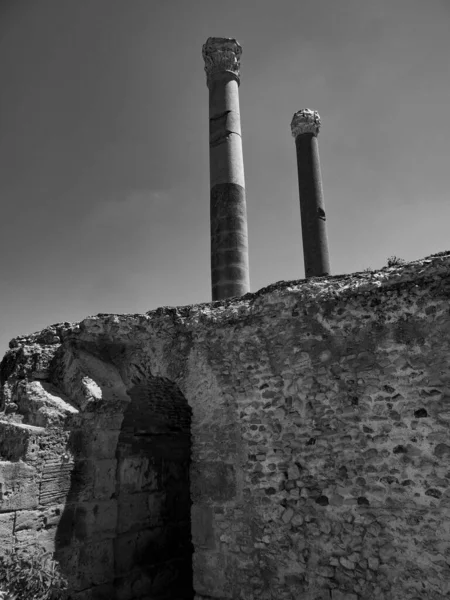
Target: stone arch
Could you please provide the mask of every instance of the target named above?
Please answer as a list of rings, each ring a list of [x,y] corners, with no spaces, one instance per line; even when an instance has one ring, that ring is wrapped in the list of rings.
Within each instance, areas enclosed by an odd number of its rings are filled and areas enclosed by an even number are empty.
[[[70,481],[62,494],[56,494],[49,504],[65,501],[55,538],[56,557],[74,592],[76,600],[189,600],[193,599],[192,580],[191,506],[189,473],[191,446],[191,409],[177,385],[167,378],[153,375],[139,368],[139,375],[122,378],[117,367],[111,362],[84,350],[70,348],[65,355],[62,376],[56,382],[80,410],[66,425],[70,430],[67,448],[73,462],[70,468]],[[60,485],[57,477],[51,489]]]

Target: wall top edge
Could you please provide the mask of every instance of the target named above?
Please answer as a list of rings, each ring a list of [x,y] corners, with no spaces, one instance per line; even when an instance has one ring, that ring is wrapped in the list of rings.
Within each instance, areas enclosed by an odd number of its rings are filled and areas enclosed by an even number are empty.
[[[376,270],[287,281],[279,281],[257,291],[238,297],[212,302],[208,302],[191,305],[171,307],[163,306],[143,314],[98,314],[74,323],[67,322],[51,325],[38,332],[13,338],[8,346],[12,349],[22,346],[37,345],[49,346],[59,344],[65,340],[77,338],[87,332],[94,336],[106,334],[113,337],[115,332],[132,337],[134,331],[154,330],[159,328],[168,329],[181,324],[187,329],[193,329],[201,319],[202,323],[217,326],[232,321],[236,322],[245,317],[262,311],[265,305],[272,305],[286,296],[292,296],[296,301],[301,300],[302,304],[326,302],[337,298],[361,295],[380,294],[391,289],[415,284],[426,286],[428,281],[450,278],[450,250],[432,255],[422,259]]]

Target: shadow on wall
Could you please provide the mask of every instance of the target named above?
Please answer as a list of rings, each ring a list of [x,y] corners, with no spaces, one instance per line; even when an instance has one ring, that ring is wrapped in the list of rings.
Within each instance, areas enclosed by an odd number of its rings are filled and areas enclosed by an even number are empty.
[[[190,435],[191,409],[176,385],[163,377],[147,377],[142,381],[136,381],[127,392],[130,401],[122,404],[122,410],[104,403],[99,411],[82,413],[77,428],[71,431],[69,445],[75,459],[70,478],[70,490],[63,493],[66,501],[57,531],[55,556],[74,591],[73,598],[79,600],[136,600],[141,598],[189,600],[193,598],[192,577],[191,507],[189,473],[191,440]]]

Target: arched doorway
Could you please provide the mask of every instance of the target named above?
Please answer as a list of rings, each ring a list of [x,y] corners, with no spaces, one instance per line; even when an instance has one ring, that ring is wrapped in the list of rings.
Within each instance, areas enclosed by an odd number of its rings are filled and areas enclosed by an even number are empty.
[[[127,392],[131,400],[125,411],[116,451],[117,465],[116,487],[117,511],[117,531],[114,543],[114,565],[116,594],[122,600],[134,600],[140,598],[187,600],[193,599],[192,580],[192,551],[190,513],[191,507],[189,473],[191,442],[190,435],[191,409],[177,386],[168,379],[159,377],[147,377],[145,381],[134,384]]]

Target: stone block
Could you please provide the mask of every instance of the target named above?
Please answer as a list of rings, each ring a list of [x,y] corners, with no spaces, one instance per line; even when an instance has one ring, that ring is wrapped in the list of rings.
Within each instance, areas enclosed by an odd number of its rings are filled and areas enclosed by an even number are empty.
[[[93,586],[112,582],[114,578],[114,563],[113,540],[105,540],[97,543],[86,543],[80,547],[78,563],[78,573],[80,589],[87,588]]]
[[[213,550],[215,549],[215,539],[213,523],[213,509],[211,506],[195,504],[191,508],[192,540],[195,547]]]
[[[64,507],[57,529],[57,548],[74,547],[76,542],[75,531],[76,523],[75,516],[77,505],[76,503],[67,503]]]
[[[169,460],[165,459],[161,460],[161,485],[165,488],[168,486],[172,487],[180,486],[182,487],[189,483],[189,461],[187,458],[188,454],[186,453],[182,459],[176,461],[170,458]]]
[[[26,421],[34,425],[44,427],[51,426],[53,427],[58,424],[62,425],[66,417],[78,414],[78,411],[70,402],[68,398],[58,389],[47,381],[23,381],[19,384],[18,391],[16,398],[20,413],[26,415]]]
[[[13,423],[4,421],[0,421],[0,457],[5,460],[14,462],[21,460],[28,462],[33,462],[38,458],[39,450],[39,440],[47,433],[44,428],[18,423]]]
[[[35,510],[24,510],[16,512],[16,518],[14,532],[17,535],[19,531],[30,530],[39,531],[47,527],[56,527],[59,523],[65,507],[64,504],[57,505],[47,508],[42,508]]]
[[[62,572],[68,579],[71,591],[77,591],[84,588],[80,583],[79,576],[79,558],[81,546],[77,545],[73,545],[62,547],[58,540],[55,550],[55,559],[59,562]]]
[[[166,499],[163,507],[162,516],[165,521],[176,522],[189,520],[191,503],[190,498],[190,491],[188,485],[183,485],[185,486],[180,488],[168,486],[165,490]],[[151,497],[154,494],[150,494]]]
[[[121,534],[114,540],[116,576],[124,577],[133,572],[138,566],[147,570],[152,566],[171,561],[184,560],[191,564],[191,558],[192,550],[189,524],[177,525],[147,529]]]
[[[113,459],[105,459],[103,460],[98,460],[94,462],[95,468],[94,491],[94,499],[110,499],[115,492],[116,486],[116,482],[117,460]]]
[[[292,518],[294,516],[294,512],[293,509],[289,508],[283,512],[281,519],[282,518],[283,523],[289,523],[289,522]]]
[[[16,546],[24,549],[28,549],[32,546],[42,548],[45,552],[54,553],[56,548],[57,528],[55,527],[51,527],[43,530],[23,529],[15,533],[15,540]]]
[[[2,553],[6,550],[12,547],[14,539],[13,536],[15,513],[13,512],[6,513],[0,514],[0,553]]]
[[[117,461],[114,459],[100,459],[98,460],[80,460],[76,462],[72,472],[69,498],[71,502],[77,500],[82,502],[96,500],[109,500],[115,492],[116,482],[116,473]]]
[[[129,574],[125,577],[119,577],[115,579],[114,584],[114,589],[115,595],[113,596],[115,600],[131,600],[136,597],[133,591],[132,587],[133,579],[139,578],[139,573],[132,572],[134,573]]]
[[[75,510],[74,527],[74,531],[75,537],[79,540],[94,539],[98,541],[115,537],[117,526],[117,499],[102,501],[84,502],[77,505]]]
[[[194,553],[192,561],[193,569],[193,585],[197,594],[209,597],[214,596],[229,600],[233,599],[232,591],[226,577],[226,573],[227,561],[225,555],[215,552],[210,552],[200,551],[196,549]]]
[[[180,559],[163,562],[152,567],[143,569],[143,573],[147,576],[139,585],[133,584],[133,591],[137,594],[141,594],[149,598],[168,598],[175,599],[192,597],[192,568],[190,559]],[[151,582],[149,586],[148,575]]]
[[[39,475],[36,469],[21,461],[17,462],[4,462],[0,463],[0,511],[18,510],[34,508],[38,506],[39,496],[39,486],[38,479]]]
[[[71,475],[69,488],[70,492],[68,498],[70,502],[80,501],[78,502],[90,501],[94,499],[95,469],[95,465],[94,461],[88,460],[77,460],[74,465]]]
[[[42,476],[40,488],[39,501],[40,505],[45,505],[58,504],[65,501],[71,491],[74,466],[73,460],[67,460],[63,457],[57,457],[46,460],[42,468]]]
[[[115,459],[120,432],[117,430],[104,430],[86,425],[86,429],[79,429],[72,432],[71,437],[71,442],[72,448],[77,457],[81,459],[97,460],[106,459]]]
[[[192,548],[190,527],[189,523],[180,523],[178,524],[169,524],[162,527],[158,527],[140,531],[136,539],[136,564],[149,565],[186,558],[191,563]]]
[[[158,472],[150,462],[148,458],[144,456],[130,456],[119,460],[117,482],[120,487],[121,492],[130,493],[145,491],[156,491],[158,488]]]
[[[200,498],[204,500],[208,499],[214,501],[219,502],[232,500],[236,494],[236,477],[235,466],[231,464],[218,461],[212,462],[203,462],[191,465],[191,483],[192,499]]]
[[[165,495],[160,493],[149,494],[145,493],[127,494],[120,494],[118,498],[118,506],[117,533],[124,533],[150,527],[154,527],[163,524],[163,518],[162,514],[165,501]]]
[[[381,560],[385,563],[389,563],[390,559],[396,554],[396,548],[390,543],[384,545],[379,548],[379,555]]]
[[[103,431],[115,431],[120,432],[123,421],[123,410],[129,402],[124,402],[122,406],[114,410],[114,407],[108,407],[111,412],[94,412],[84,413],[82,416],[83,420],[82,423],[86,423],[87,427]]]
[[[128,574],[134,569],[137,543],[137,539],[143,532],[134,532],[128,533],[124,533],[118,534],[114,541],[115,569],[115,573],[116,577],[122,577]]]

